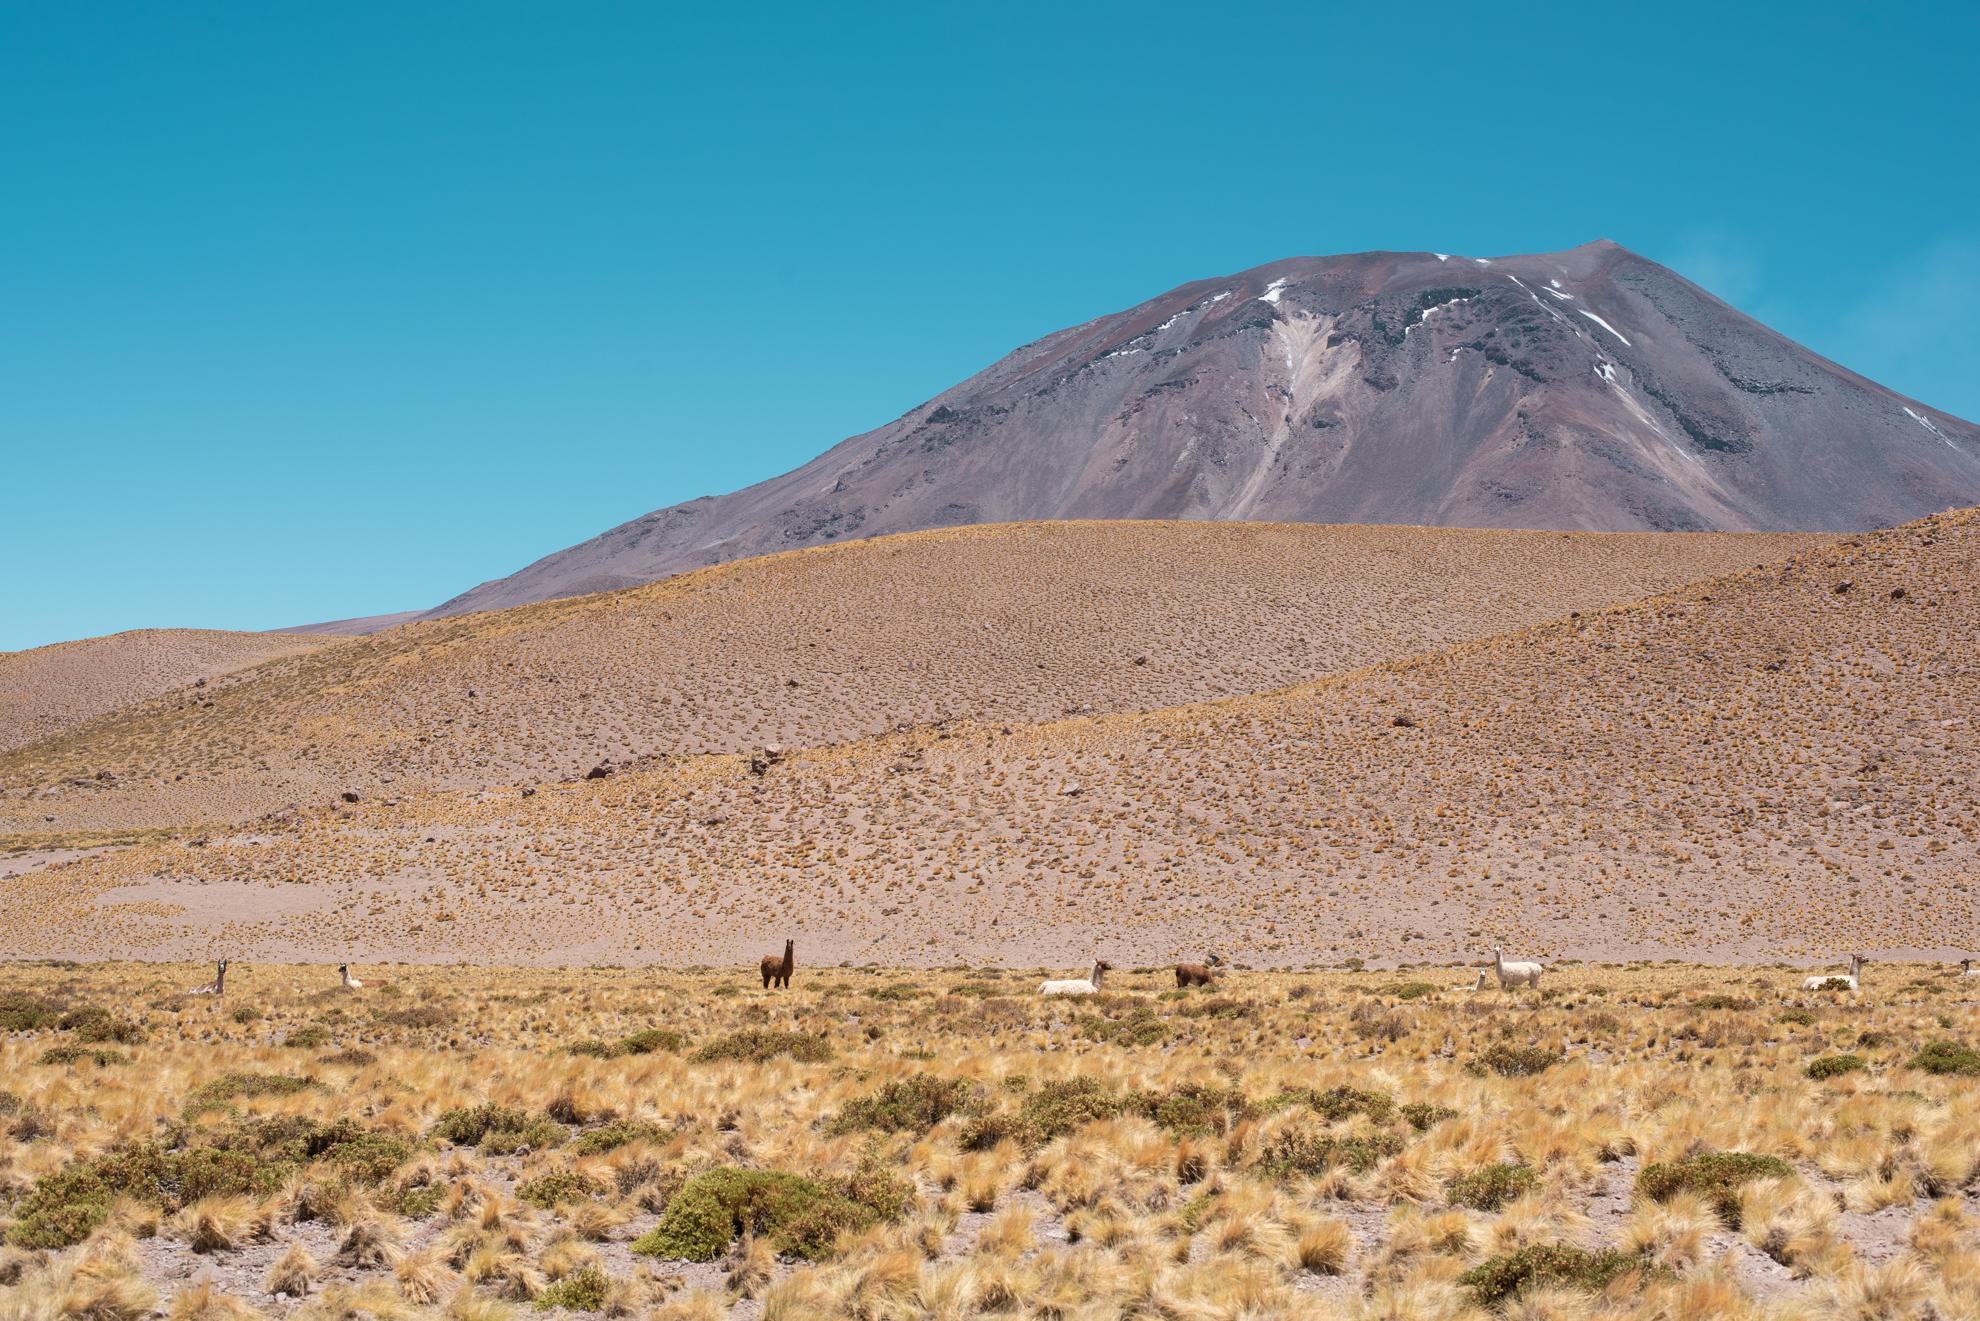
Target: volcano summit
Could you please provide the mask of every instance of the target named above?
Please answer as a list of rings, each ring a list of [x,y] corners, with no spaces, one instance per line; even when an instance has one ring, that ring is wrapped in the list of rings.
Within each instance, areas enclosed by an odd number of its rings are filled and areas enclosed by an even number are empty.
[[[1848,531],[1893,524],[1980,499],[1980,428],[1892,392],[1802,348],[1667,269],[1603,240],[1561,253],[1483,259],[1425,252],[1291,258],[1232,276],[1190,283],[1137,307],[1038,340],[884,427],[847,440],[795,471],[735,493],[664,508],[462,594],[429,613],[436,617],[625,587],[715,563],[874,535],[973,524],[1052,519],[1240,520],[1608,531]]]

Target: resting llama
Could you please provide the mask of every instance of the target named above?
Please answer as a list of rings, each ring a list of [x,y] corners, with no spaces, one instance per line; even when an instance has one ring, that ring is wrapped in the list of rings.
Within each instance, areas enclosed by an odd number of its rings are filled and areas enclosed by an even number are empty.
[[[210,995],[219,996],[224,995],[224,982],[229,960],[221,959],[217,965],[216,977],[213,982],[193,988],[185,993],[189,995]]]
[[[1860,989],[1860,978],[1864,960],[1860,954],[1852,954],[1851,959],[1851,969],[1847,977],[1837,974],[1829,973],[1807,978],[1804,983],[1804,990],[1820,990],[1831,980],[1847,982],[1847,989],[1854,991]]]
[[[1096,962],[1088,980],[1055,980],[1042,983],[1039,990],[1040,995],[1085,995],[1098,993],[1102,988],[1105,973],[1112,970],[1112,964],[1102,960]]]

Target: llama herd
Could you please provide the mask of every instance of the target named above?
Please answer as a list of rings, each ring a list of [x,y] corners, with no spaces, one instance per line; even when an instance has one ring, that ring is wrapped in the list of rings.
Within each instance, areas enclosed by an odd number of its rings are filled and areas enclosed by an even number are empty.
[[[1489,978],[1496,974],[1501,990],[1538,989],[1544,969],[1538,962],[1507,962],[1501,949],[1495,946],[1493,968],[1478,971],[1476,985],[1455,990],[1486,991]],[[1037,993],[1043,996],[1074,996],[1099,994],[1104,988],[1106,974],[1114,969],[1112,963],[1097,959],[1086,979],[1047,980],[1041,984]],[[787,939],[782,955],[764,955],[760,964],[763,989],[788,989],[795,966],[794,941]],[[1806,978],[1802,989],[1809,991],[1844,989],[1859,990],[1865,957],[1853,953],[1848,974],[1828,973]],[[1217,983],[1209,968],[1198,964],[1175,964],[1176,987],[1214,989]],[[220,959],[212,982],[185,991],[186,995],[224,995],[228,960]],[[353,977],[347,964],[338,966],[342,987],[355,991],[374,985]],[[1962,977],[1980,977],[1980,970],[1971,969],[1972,959],[1962,960]],[[1211,963],[1222,962],[1212,954]]]

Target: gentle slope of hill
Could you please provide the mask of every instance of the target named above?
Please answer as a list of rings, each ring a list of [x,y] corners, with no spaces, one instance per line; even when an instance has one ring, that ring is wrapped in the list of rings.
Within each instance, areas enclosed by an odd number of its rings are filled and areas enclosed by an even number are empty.
[[[1954,954],[1977,943],[1970,886],[1980,845],[1976,790],[1980,528],[1970,510],[1831,545],[1659,596],[1276,692],[1172,709],[1077,717],[1027,727],[965,722],[799,752],[771,766],[718,756],[536,793],[425,794],[221,836],[197,849],[156,843],[84,861],[0,890],[0,911],[23,954],[113,950],[492,962],[732,962],[794,936],[807,962],[1076,964],[1093,955],[1150,963],[1215,948],[1248,962],[1297,966],[1360,957],[1432,962],[1476,957],[1497,940],[1512,954],[1822,960],[1853,949]]]
[[[1083,712],[1141,711],[1284,687],[1775,560],[1820,539],[1804,536],[1542,534],[1348,526],[1103,522],[1006,526],[917,534],[724,566],[639,590],[442,621],[325,648],[238,676],[221,690],[181,691],[0,759],[0,784],[34,793],[15,808],[15,829],[52,814],[62,828],[243,819],[289,803],[318,803],[346,790],[371,795],[542,782],[652,757],[840,743],[935,718],[1030,723]],[[106,790],[91,779],[105,769],[119,778]]]
[[[150,629],[76,641],[0,655],[0,752],[55,735],[92,719],[206,678],[231,673],[276,657],[301,653],[326,645],[323,639],[256,633],[185,629]]]
[[[1901,396],[1803,348],[1655,263],[1604,240],[1565,252],[1481,259],[1420,252],[1295,258],[1182,286],[1137,307],[1043,337],[885,426],[843,442],[797,470],[738,492],[660,509],[445,602],[432,617],[625,587],[706,565],[809,546],[929,528],[1043,519],[1189,519],[1604,530],[1846,531],[1887,525],[1980,500],[1980,428]]]

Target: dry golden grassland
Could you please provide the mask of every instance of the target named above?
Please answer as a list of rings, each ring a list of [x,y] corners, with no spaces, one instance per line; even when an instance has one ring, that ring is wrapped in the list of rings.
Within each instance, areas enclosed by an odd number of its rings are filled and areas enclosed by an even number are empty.
[[[1240,1317],[1965,1317],[1980,1314],[1980,1241],[1969,1191],[1980,1162],[1980,1056],[1963,1049],[1980,1019],[1955,969],[1877,965],[1861,993],[1803,993],[1798,970],[1575,964],[1549,969],[1542,992],[1472,991],[1470,968],[1227,974],[1218,988],[1176,993],[1168,969],[1123,970],[1099,997],[1042,999],[1038,971],[799,968],[789,991],[759,991],[753,970],[359,969],[369,988],[352,993],[325,967],[235,963],[222,998],[180,995],[211,970],[183,964],[0,966],[1,1190],[0,1318],[493,1317],[533,1309],[676,1319]]]

